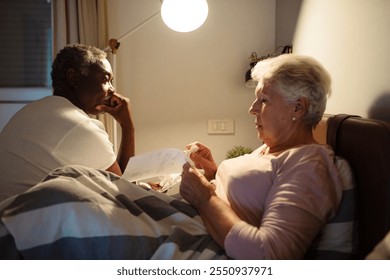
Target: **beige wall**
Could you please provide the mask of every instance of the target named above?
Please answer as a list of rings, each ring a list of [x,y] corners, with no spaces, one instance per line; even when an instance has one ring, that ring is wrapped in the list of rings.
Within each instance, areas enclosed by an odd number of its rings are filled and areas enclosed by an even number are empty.
[[[252,117],[247,114],[247,109],[253,98],[253,90],[245,87],[243,83],[243,75],[248,66],[248,57],[253,50],[262,55],[273,51],[276,47],[292,42],[294,52],[313,56],[322,62],[333,76],[333,94],[329,101],[326,112],[330,114],[345,113],[390,120],[390,41],[388,31],[390,24],[390,0],[373,0],[367,1],[347,0],[209,0],[210,13],[205,25],[195,32],[184,34],[174,32],[165,27],[159,15],[135,33],[122,41],[117,61],[117,90],[130,97],[133,103],[137,130],[137,152],[143,152],[162,147],[183,147],[186,143],[196,140],[203,142],[211,147],[218,162],[222,160],[227,150],[236,144],[254,148],[258,145]],[[119,37],[132,27],[160,9],[160,0],[109,0],[110,17],[110,37]],[[207,134],[207,120],[213,118],[229,118],[235,120],[236,130],[234,135],[224,136],[212,136]]]
[[[275,43],[276,47],[278,47],[292,44],[294,39],[294,35],[299,18],[301,7],[303,0],[276,0],[276,22]]]
[[[328,102],[327,113],[333,114],[340,113],[356,114],[365,117],[370,117],[390,120],[390,38],[389,34],[390,20],[390,0],[382,0],[359,1],[354,0],[304,0],[300,14],[297,28],[294,38],[294,52],[314,56],[324,64],[330,72],[333,78],[333,95]]]
[[[275,0],[209,0],[209,16],[205,24],[199,29],[190,33],[178,33],[166,28],[159,15],[122,41],[116,60],[116,83],[117,91],[129,97],[132,103],[136,125],[136,140],[137,154],[163,147],[174,147],[181,148],[193,141],[201,141],[211,148],[217,161],[224,159],[226,151],[236,145],[242,145],[255,148],[260,144],[254,125],[254,119],[248,113],[248,109],[254,97],[254,90],[244,86],[244,75],[249,66],[249,56],[255,50],[259,55],[273,52],[275,48]],[[120,37],[134,26],[160,9],[160,0],[109,0],[109,27],[110,37]],[[216,118],[233,119],[235,123],[235,135],[207,135],[207,120]]]

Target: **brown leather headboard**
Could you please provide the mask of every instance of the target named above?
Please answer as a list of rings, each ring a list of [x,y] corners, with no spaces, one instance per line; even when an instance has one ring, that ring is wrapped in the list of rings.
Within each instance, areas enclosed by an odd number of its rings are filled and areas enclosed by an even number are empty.
[[[357,208],[358,234],[359,249],[357,258],[363,259],[390,230],[390,123],[372,119],[368,119],[349,115],[341,114],[329,117],[327,121],[326,141],[334,150],[336,154],[346,159],[350,164],[354,174],[357,191]]]

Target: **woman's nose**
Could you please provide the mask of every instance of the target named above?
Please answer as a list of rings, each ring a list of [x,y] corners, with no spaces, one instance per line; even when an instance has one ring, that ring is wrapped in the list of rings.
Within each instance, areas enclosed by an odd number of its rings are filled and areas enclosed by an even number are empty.
[[[257,101],[255,100],[252,104],[249,109],[249,113],[255,115],[257,114],[259,110],[258,109]]]

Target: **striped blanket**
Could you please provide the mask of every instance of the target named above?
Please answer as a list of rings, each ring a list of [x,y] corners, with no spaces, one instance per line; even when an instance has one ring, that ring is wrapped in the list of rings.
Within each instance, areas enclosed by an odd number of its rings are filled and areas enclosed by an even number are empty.
[[[43,181],[24,193],[0,203],[0,259],[7,259],[182,259],[226,259],[225,253],[212,239],[207,233],[200,217],[194,208],[182,200],[151,190],[147,190],[107,172],[79,166],[69,166],[52,171]]]

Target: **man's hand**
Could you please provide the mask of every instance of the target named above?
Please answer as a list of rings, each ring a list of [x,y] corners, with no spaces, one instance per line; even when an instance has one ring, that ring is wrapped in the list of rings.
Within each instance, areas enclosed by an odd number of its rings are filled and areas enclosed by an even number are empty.
[[[116,121],[122,126],[132,125],[133,124],[132,120],[131,111],[130,100],[127,98],[117,93],[113,93],[108,99],[106,104],[96,106],[96,109],[100,111],[101,112],[106,112],[112,116],[113,116]]]
[[[132,117],[131,111],[130,100],[127,98],[117,93],[113,93],[107,100],[106,104],[96,106],[96,109],[102,112],[106,112],[112,116],[118,122],[121,127],[121,140],[119,150],[118,149],[117,161],[119,165],[122,172],[123,173],[125,169],[130,158],[135,155],[135,129]]]

